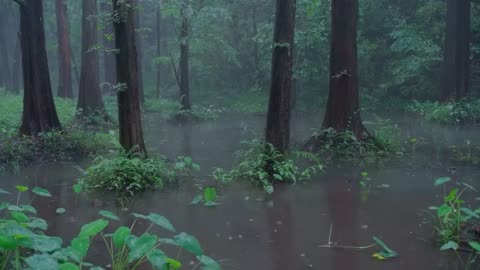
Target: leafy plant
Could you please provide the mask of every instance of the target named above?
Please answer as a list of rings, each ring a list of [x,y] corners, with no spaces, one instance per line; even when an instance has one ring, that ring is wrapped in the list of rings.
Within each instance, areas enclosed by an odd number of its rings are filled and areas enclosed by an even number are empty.
[[[415,101],[414,104],[408,106],[407,110],[412,112],[420,116],[427,121],[450,125],[454,125],[470,123],[476,123],[480,122],[480,100],[462,100],[458,101],[451,101],[444,104],[437,102],[423,102]]]
[[[373,239],[376,243],[378,245],[383,249],[382,251],[374,253],[372,256],[373,257],[376,259],[381,260],[385,260],[397,257],[398,255],[398,253],[390,248],[379,238],[374,236]]]
[[[206,189],[205,187],[203,194],[196,195],[195,198],[191,201],[190,205],[194,205],[198,204],[203,201],[205,206],[210,207],[220,205],[217,201],[218,197],[216,188],[212,187],[207,187]]]

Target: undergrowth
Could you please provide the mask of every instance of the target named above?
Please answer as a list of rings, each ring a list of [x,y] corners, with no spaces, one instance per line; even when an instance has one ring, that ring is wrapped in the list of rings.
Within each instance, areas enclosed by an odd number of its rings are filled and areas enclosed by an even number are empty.
[[[237,152],[235,162],[230,170],[216,168],[213,173],[215,179],[224,183],[229,183],[235,181],[248,181],[258,186],[263,187],[266,192],[270,193],[274,192],[274,183],[294,183],[298,181],[310,179],[313,175],[322,171],[323,167],[318,156],[308,152],[298,151],[293,152],[288,156],[281,153],[271,145],[257,139],[255,140],[241,142],[247,147]],[[301,165],[300,161],[308,161]]]
[[[463,100],[459,101],[452,101],[444,104],[437,102],[422,102],[416,101],[407,107],[407,110],[416,114],[423,118],[426,121],[449,125],[464,124],[475,124],[480,122],[480,100]]]

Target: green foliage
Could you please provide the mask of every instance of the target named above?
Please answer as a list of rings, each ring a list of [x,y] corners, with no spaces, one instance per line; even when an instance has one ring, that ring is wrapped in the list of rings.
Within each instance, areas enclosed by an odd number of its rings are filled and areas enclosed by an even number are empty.
[[[203,201],[204,202],[204,206],[211,207],[216,206],[221,204],[216,201],[218,200],[217,189],[214,187],[206,187],[203,192],[203,194],[196,195],[190,203],[190,205],[196,205]]]
[[[144,231],[136,234],[136,219],[130,227],[120,226],[115,228],[109,220],[101,218],[83,225],[79,233],[72,239],[68,245],[59,237],[46,235],[47,222],[28,210],[33,207],[29,205],[24,206],[17,204],[15,210],[11,207],[4,208],[4,218],[0,220],[0,270],[15,269],[23,269],[50,270],[54,269],[67,270],[94,269],[103,269],[84,260],[89,256],[89,252],[92,248],[92,243],[98,238],[103,239],[105,251],[109,254],[110,259],[106,259],[103,263],[115,270],[133,270],[148,264],[154,269],[177,269],[181,268],[180,251],[174,259],[165,252],[159,249],[161,245],[168,244],[191,253],[197,260],[196,267],[201,266],[205,269],[214,270],[221,270],[220,265],[210,257],[206,256],[198,240],[193,236],[183,232],[176,234],[173,226],[167,218],[157,214],[151,213],[147,216],[140,214],[132,214],[137,219],[144,219],[152,224]],[[167,230],[173,235],[167,238],[163,238],[149,231],[152,226],[158,226]],[[120,220],[114,213],[103,210],[98,213],[112,221]],[[51,194],[47,191],[35,187],[31,192],[41,194]],[[113,229],[112,233],[107,233],[107,228]],[[2,204],[10,205],[4,201]]]
[[[418,115],[427,121],[448,125],[465,124],[474,124],[480,122],[480,100],[463,100],[459,101],[452,101],[444,104],[437,102],[422,102],[416,101],[411,105],[407,107],[407,110]]]
[[[241,142],[247,146],[245,150],[237,151],[235,163],[229,171],[219,168],[214,170],[213,175],[215,179],[224,183],[228,183],[237,180],[244,181],[248,181],[256,185],[263,187],[268,194],[274,191],[273,183],[294,183],[301,180],[309,179],[315,174],[321,172],[323,168],[318,157],[310,153],[302,152],[293,152],[291,157],[285,156],[277,150],[271,145],[259,140]],[[312,162],[303,169],[300,168],[295,161],[294,156],[301,158],[308,158],[308,162]]]

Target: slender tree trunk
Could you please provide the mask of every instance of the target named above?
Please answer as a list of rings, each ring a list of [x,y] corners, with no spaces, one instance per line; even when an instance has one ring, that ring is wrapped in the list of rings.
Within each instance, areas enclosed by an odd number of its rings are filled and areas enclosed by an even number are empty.
[[[257,88],[260,84],[261,78],[260,67],[259,52],[257,36],[258,35],[257,16],[257,8],[256,4],[253,4],[252,13],[252,24],[253,35],[255,39],[253,43],[253,52],[252,50],[253,58],[253,62],[255,71],[254,74],[255,85]]]
[[[359,102],[359,93],[357,63],[357,36],[358,6],[358,0],[332,0],[332,18],[330,64],[330,88],[325,116],[322,129],[332,128],[339,132],[350,130],[359,139],[363,139],[366,131],[361,121]]]
[[[161,30],[162,22],[162,15],[161,11],[162,5],[162,1],[160,0],[158,4],[156,15],[156,53],[157,57],[161,57],[162,53],[161,45],[162,39],[161,34],[162,28]],[[157,63],[156,66],[156,99],[160,98],[161,90],[161,67],[162,67],[161,63]]]
[[[72,81],[71,60],[71,56],[70,43],[67,13],[67,8],[66,4],[64,0],[56,0],[55,3],[56,10],[57,30],[58,45],[59,71],[58,96],[66,98],[73,98]]]
[[[183,0],[181,8],[181,14],[182,20],[180,38],[180,99],[182,107],[182,110],[191,110],[190,97],[189,74],[189,21],[188,14],[189,4],[189,0]]]
[[[20,83],[21,63],[21,49],[20,36],[18,36],[17,39],[17,43],[15,49],[14,61],[12,67],[12,90],[14,93],[19,94],[20,92]]]
[[[9,40],[6,36],[5,32],[5,28],[8,24],[7,18],[5,12],[0,12],[0,59],[2,59],[2,66],[0,69],[0,87],[5,87],[7,90],[12,91],[10,66],[9,59],[9,55],[7,41]]]
[[[113,52],[114,47],[115,47],[113,35],[113,27],[111,19],[112,17],[112,9],[111,5],[108,0],[103,0],[100,5],[102,11],[107,19],[105,19],[105,26],[103,30],[103,42],[104,50],[103,54],[104,62],[104,72],[105,82],[107,86],[105,90],[113,94],[117,94],[113,91],[116,83],[117,82],[116,73],[115,54]]]
[[[120,143],[126,151],[134,150],[142,152],[146,155],[142,126],[142,120],[140,106],[140,100],[138,87],[137,56],[135,45],[135,20],[134,9],[129,5],[132,4],[131,0],[113,0],[114,14],[121,14],[114,21],[114,27],[116,50],[118,51],[116,55],[116,65],[118,80],[118,84],[123,87],[117,92],[119,125]]]
[[[443,88],[441,97],[442,101],[447,101],[453,99],[461,99],[468,96],[470,84],[470,38],[471,34],[470,27],[470,11],[471,5],[470,0],[447,0],[447,15],[445,49],[444,55],[445,59],[444,61],[445,68]]]
[[[50,79],[48,71],[49,70],[45,43],[45,36],[43,22],[43,9],[41,0],[24,0],[24,3],[20,7],[20,24],[21,38],[24,90],[23,110],[22,121],[20,128],[20,134],[35,136],[42,132],[50,131],[61,127],[56,111],[53,99]]]
[[[270,95],[267,118],[266,133],[266,142],[271,144],[278,150],[283,153],[288,151],[290,136],[290,109],[292,86],[293,53],[296,1],[294,0],[276,0],[276,11],[274,29],[271,82]]]
[[[101,115],[106,117],[100,88],[99,75],[98,52],[96,48],[97,44],[97,0],[82,0],[82,56],[78,103],[77,108],[82,116],[89,116],[93,114]]]
[[[134,5],[136,9],[135,14],[135,19],[136,29],[135,34],[136,34],[135,38],[137,53],[137,57],[138,79],[138,83],[140,100],[141,104],[143,104],[145,99],[144,94],[143,65],[142,67],[144,55],[143,54],[143,43],[142,36],[140,35],[138,30],[141,30],[141,7],[139,3],[139,0],[134,0]]]

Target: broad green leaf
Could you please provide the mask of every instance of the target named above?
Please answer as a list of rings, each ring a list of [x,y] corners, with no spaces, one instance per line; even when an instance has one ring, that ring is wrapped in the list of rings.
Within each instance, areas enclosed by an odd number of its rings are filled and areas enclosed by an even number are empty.
[[[11,193],[5,190],[0,188],[0,194],[11,194]]]
[[[44,231],[48,229],[48,226],[47,222],[43,219],[39,218],[32,218],[31,222],[27,223],[26,225],[30,228],[35,229],[39,229],[44,230]]]
[[[215,202],[217,200],[217,196],[216,189],[213,187],[207,187],[204,192],[204,198],[206,202]]]
[[[50,197],[52,196],[48,190],[38,187],[34,187],[32,190],[32,192],[39,196],[46,197]]]
[[[58,208],[57,210],[56,208],[56,213],[59,214],[63,214],[67,211],[66,210],[65,208]]]
[[[195,163],[194,163],[191,165],[194,170],[196,171],[200,171],[201,169],[200,165],[199,165]]]
[[[281,181],[283,181],[283,177],[281,175],[277,174],[273,174],[273,177],[278,180]]]
[[[25,259],[25,263],[33,270],[58,270],[61,268],[60,267],[57,261],[49,255],[47,254],[42,254],[40,255],[34,255]]]
[[[1,202],[0,205],[0,211],[4,209],[9,207],[10,206],[11,206],[9,203],[5,202]]]
[[[439,217],[443,217],[452,212],[453,210],[454,209],[450,206],[443,204],[445,205],[440,206],[437,210],[437,214]]]
[[[107,227],[109,223],[107,220],[103,219],[100,219],[84,225],[82,227],[79,235],[82,236],[92,237],[96,235]]]
[[[155,269],[164,269],[164,268],[167,264],[166,260],[164,260],[168,257],[166,255],[163,251],[156,249],[154,249],[147,253],[147,258],[154,268]]]
[[[165,259],[169,266],[168,270],[176,270],[181,268],[182,266],[182,265],[179,261],[169,258],[167,258]]]
[[[16,186],[16,189],[20,192],[24,192],[29,190],[29,188],[28,187],[19,185],[20,186]]]
[[[36,209],[33,206],[29,205],[20,205],[21,209],[22,208],[26,211],[36,215],[37,213]]]
[[[99,214],[104,217],[109,219],[116,220],[120,220],[117,215],[116,215],[113,213],[109,211],[104,210],[101,210],[100,212],[99,210]]]
[[[175,230],[173,226],[170,221],[166,218],[162,216],[157,214],[151,213],[147,216],[139,214],[133,213],[135,214],[131,214],[137,218],[149,220],[151,222],[155,224],[172,232],[175,232]]]
[[[79,268],[75,265],[71,263],[67,262],[68,263],[62,263],[60,266],[59,270],[79,270]]]
[[[180,247],[181,247],[188,251],[197,256],[199,256],[203,255],[203,251],[198,240],[193,236],[189,235],[185,233],[181,233],[173,237],[175,241]]]
[[[129,254],[128,255],[128,262],[132,262],[140,258],[145,255],[152,250],[155,246],[157,242],[158,238],[156,235],[154,235],[147,233],[145,233],[133,241],[127,241],[127,244],[130,250]]]
[[[11,215],[12,219],[13,219],[19,222],[20,223],[26,223],[30,221],[29,217],[24,214],[20,212],[14,212],[16,211],[12,212],[11,211]]]
[[[123,247],[125,244],[126,239],[131,233],[130,229],[128,227],[122,226],[121,226],[113,233],[112,238],[114,246],[118,248]]]
[[[6,208],[10,211],[15,211],[20,212],[24,211],[24,209],[16,205],[11,205]]]
[[[32,244],[31,248],[34,250],[44,253],[45,252],[53,252],[53,251],[61,249],[62,243],[63,242],[61,238],[57,237],[51,237],[44,235],[35,235],[32,240]]]
[[[469,244],[477,253],[480,253],[480,243],[474,241],[470,241]]]
[[[71,245],[72,251],[74,251],[80,257],[85,257],[87,254],[90,244],[90,240],[88,236],[84,235],[80,235],[73,239],[72,238]]]
[[[383,248],[383,251],[376,253],[385,259],[396,257],[398,256],[398,253],[391,249],[379,238],[375,236],[373,236],[373,240],[379,245]]]
[[[452,241],[450,241],[446,243],[440,247],[440,250],[444,251],[445,250],[450,250],[448,249],[456,250],[460,247],[459,246],[456,242]]]
[[[17,247],[17,243],[14,238],[1,234],[0,235],[0,248],[5,249],[12,250],[16,248]]]
[[[190,203],[190,205],[196,205],[202,201],[203,199],[203,195],[200,194],[195,197],[193,199]]]
[[[443,177],[436,179],[434,182],[434,186],[439,186],[451,181],[451,178],[449,177]]]
[[[456,189],[451,190],[449,194],[444,198],[445,202],[450,202],[454,201],[457,197],[458,192],[458,188],[454,188]]]
[[[197,258],[202,264],[203,265],[202,270],[219,270],[221,269],[219,264],[216,261],[209,257],[204,255],[200,256],[197,256]]]
[[[177,242],[173,239],[169,238],[160,238],[159,241],[161,243],[167,244],[175,246],[179,246]]]

